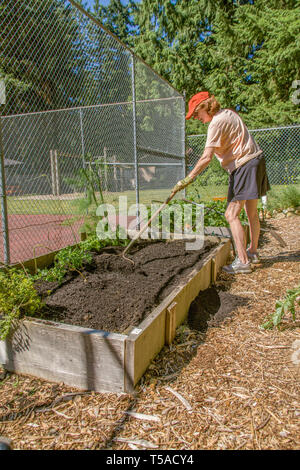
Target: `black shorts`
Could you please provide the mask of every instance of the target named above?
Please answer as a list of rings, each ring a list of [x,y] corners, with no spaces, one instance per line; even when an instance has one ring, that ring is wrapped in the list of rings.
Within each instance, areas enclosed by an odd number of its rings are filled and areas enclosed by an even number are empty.
[[[258,199],[266,194],[270,189],[266,168],[265,159],[262,154],[257,157],[250,160],[246,163],[232,172],[230,175],[228,192],[227,203],[240,200],[245,200]]]

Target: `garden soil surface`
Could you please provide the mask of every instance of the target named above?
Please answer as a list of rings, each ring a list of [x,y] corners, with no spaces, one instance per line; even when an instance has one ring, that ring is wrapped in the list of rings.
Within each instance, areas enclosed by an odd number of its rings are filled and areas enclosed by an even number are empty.
[[[288,245],[284,249],[266,232],[262,232],[259,248],[262,263],[254,266],[251,274],[232,275],[221,272],[211,290],[200,294],[191,307],[188,321],[177,328],[174,342],[165,346],[152,362],[137,387],[134,395],[84,391],[24,375],[9,373],[0,368],[0,435],[10,438],[15,449],[28,450],[81,450],[88,449],[118,451],[147,450],[151,452],[172,449],[180,451],[212,450],[295,450],[300,448],[299,429],[300,403],[300,307],[296,307],[296,322],[286,315],[280,329],[264,330],[260,326],[274,310],[276,301],[285,297],[287,290],[299,286],[300,272],[300,217],[295,215],[289,218],[268,220],[268,226],[278,231]],[[205,296],[208,301],[206,307],[201,307],[200,296]],[[168,262],[161,261],[162,266]]]
[[[121,333],[130,327],[139,325],[144,318],[178,285],[184,282],[188,274],[195,269],[200,269],[203,260],[217,243],[206,240],[204,246],[201,250],[186,250],[186,242],[182,240],[166,242],[143,242],[133,248],[128,255],[133,260],[134,264],[120,256],[124,248],[118,248],[112,247],[103,249],[100,254],[94,254],[92,263],[79,273],[70,274],[61,286],[55,283],[43,282],[36,283],[36,289],[43,298],[46,306],[42,318],[95,329]]]

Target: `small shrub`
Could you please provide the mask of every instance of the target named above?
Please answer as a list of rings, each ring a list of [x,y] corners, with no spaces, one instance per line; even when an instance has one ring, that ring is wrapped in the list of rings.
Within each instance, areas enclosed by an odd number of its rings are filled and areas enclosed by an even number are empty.
[[[31,277],[26,275],[23,271],[19,271],[15,269],[9,269],[5,272],[0,272],[0,339],[4,340],[14,324],[21,315],[32,315],[41,307],[42,303],[33,285],[34,281]]]
[[[290,207],[294,207],[300,206],[300,190],[295,186],[288,186],[280,190],[275,189],[268,192],[267,207],[269,211],[281,209],[286,209]]]
[[[197,198],[198,197],[193,198],[189,195],[189,200],[196,202],[204,205],[204,226],[224,227],[228,227],[229,225],[225,217],[225,213],[227,205],[227,201],[203,201]],[[183,205],[189,204],[182,200],[174,200],[169,203],[171,209],[173,205],[176,209],[180,205],[183,209]],[[170,213],[170,232],[173,233],[174,231],[175,223],[176,211]],[[158,220],[154,220],[155,227],[162,228],[162,220],[163,210],[156,219]],[[240,215],[241,224],[246,224],[248,221],[246,213],[243,209]],[[192,225],[196,224],[196,207],[194,204],[192,207]],[[148,207],[148,220],[151,216],[151,209],[152,208]],[[185,221],[182,221],[182,230],[184,230]],[[183,213],[179,212],[179,216],[181,217]]]

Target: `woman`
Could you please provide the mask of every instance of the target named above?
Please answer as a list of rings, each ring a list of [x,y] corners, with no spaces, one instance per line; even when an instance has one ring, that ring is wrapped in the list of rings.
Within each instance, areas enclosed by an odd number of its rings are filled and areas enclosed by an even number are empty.
[[[251,263],[259,263],[257,249],[260,230],[260,226],[257,209],[258,199],[265,194],[270,188],[266,171],[265,160],[262,151],[249,133],[247,128],[238,114],[230,109],[222,109],[214,96],[205,91],[193,96],[189,102],[189,109],[186,119],[194,118],[204,123],[209,123],[206,144],[203,154],[193,169],[186,178],[178,182],[173,191],[177,192],[192,182],[209,164],[215,154],[222,166],[230,175],[226,210],[225,216],[229,224],[236,247],[238,256],[231,265],[224,266],[223,270],[229,273],[252,273]],[[239,218],[240,212],[244,207],[249,221],[251,242],[247,251],[244,231]]]

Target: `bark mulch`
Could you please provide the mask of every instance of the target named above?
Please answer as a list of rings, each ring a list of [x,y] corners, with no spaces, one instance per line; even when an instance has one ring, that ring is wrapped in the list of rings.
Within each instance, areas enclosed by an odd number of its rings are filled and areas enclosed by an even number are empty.
[[[279,232],[289,246],[283,248],[265,232],[260,241],[261,264],[256,266],[252,274],[235,276],[220,274],[209,296],[211,302],[207,306],[202,320],[197,319],[201,303],[194,302],[187,322],[178,328],[175,340],[170,346],[164,348],[152,363],[138,386],[135,396],[81,392],[61,384],[56,384],[33,378],[0,371],[0,435],[12,438],[14,449],[162,449],[209,450],[228,449],[299,449],[299,390],[300,358],[299,307],[297,311],[297,321],[293,322],[287,316],[280,330],[261,330],[260,325],[273,310],[277,299],[284,297],[287,289],[296,287],[299,282],[300,217],[295,216],[284,219],[272,219],[267,223]]]

